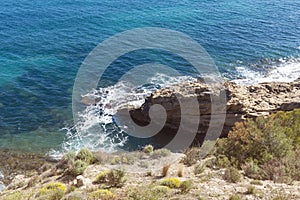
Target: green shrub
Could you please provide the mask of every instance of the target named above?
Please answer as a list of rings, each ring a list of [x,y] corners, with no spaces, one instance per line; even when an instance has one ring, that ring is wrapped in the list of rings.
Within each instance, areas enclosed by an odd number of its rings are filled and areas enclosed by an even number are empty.
[[[55,183],[50,183],[46,185],[39,190],[38,194],[39,198],[41,195],[43,199],[48,200],[57,200],[61,199],[64,195],[67,189],[65,185],[63,183],[57,182],[53,182]]]
[[[234,167],[230,167],[225,170],[224,179],[229,182],[234,183],[236,183],[240,181],[241,179],[241,175],[239,171],[235,168]]]
[[[234,195],[230,196],[229,200],[241,200],[241,199],[240,195],[236,194],[232,194]]]
[[[263,173],[261,168],[255,163],[251,160],[250,161],[246,163],[246,164],[242,166],[242,170],[243,169],[246,176],[250,178],[257,179],[262,179],[262,173]]]
[[[289,112],[278,112],[267,117],[259,117],[255,120],[249,119],[245,121],[236,123],[232,131],[230,131],[227,138],[219,139],[216,146],[216,157],[222,158],[220,163],[228,163],[228,161],[222,159],[226,156],[230,162],[231,166],[243,167],[247,176],[258,179],[269,179],[280,182],[287,182],[291,180],[300,180],[300,175],[299,170],[294,170],[300,167],[300,155],[294,152],[300,152],[300,110],[296,110]]]
[[[182,182],[181,181],[180,187],[181,193],[187,194],[185,193],[187,193],[191,190],[193,186],[193,182],[191,180],[187,180]]]
[[[132,155],[128,154],[122,154],[124,155],[114,156],[113,158],[110,163],[110,164],[114,165],[121,164],[126,164],[130,165],[135,163],[136,158]]]
[[[180,188],[181,184],[181,181],[177,178],[165,178],[167,179],[163,179],[161,182],[161,185],[166,186],[170,188]]]
[[[154,193],[167,194],[170,190],[170,188],[166,186],[164,186],[158,185],[160,186],[156,186],[151,189]]]
[[[169,156],[171,153],[171,151],[167,149],[163,148],[162,149],[158,149],[153,151],[153,153],[149,156],[153,159],[158,159],[160,158]]]
[[[167,196],[170,189],[168,187],[164,186],[157,186],[153,188],[152,188],[149,186],[136,186],[138,187],[133,187],[128,189],[127,195],[127,199],[130,200],[155,200],[166,199],[168,198],[164,198]]]
[[[247,187],[247,191],[244,193],[248,195],[251,194],[255,194],[256,193],[256,189],[255,186],[250,185],[250,186]]]
[[[217,155],[216,163],[219,168],[227,168],[231,166],[231,162],[228,158],[227,156],[223,155]]]
[[[249,183],[255,185],[263,185],[263,183],[261,181],[257,180],[253,180]]]
[[[21,200],[25,197],[24,196],[20,191],[15,191],[5,196],[5,200]]]
[[[111,187],[122,187],[124,184],[126,180],[125,177],[125,172],[122,170],[120,170],[114,169],[109,172],[111,173],[108,173],[107,177],[108,181],[107,184]]]
[[[98,190],[97,190],[91,193],[88,198],[90,200],[111,200],[115,199],[115,195],[111,192],[108,190],[104,189],[100,189]]]
[[[70,169],[68,168],[72,168],[74,164],[75,160],[76,154],[75,152],[69,152],[65,154],[64,155],[61,159],[56,166],[58,168],[62,169],[66,172]]]
[[[143,152],[148,154],[152,153],[154,149],[152,145],[146,145],[143,150]]]
[[[111,170],[106,170],[102,172],[98,175],[97,176],[94,182],[94,183],[99,184],[103,183],[110,187],[122,187],[124,184],[126,180],[125,179],[125,172],[121,170],[113,169]]]
[[[95,158],[92,152],[86,148],[81,149],[77,154],[76,157],[77,160],[80,160],[88,164],[88,165],[94,163],[95,159]]]
[[[74,164],[74,166],[71,170],[70,168],[70,174],[71,174],[75,176],[83,174],[88,165],[87,163],[81,160],[76,160]]]
[[[121,164],[121,158],[119,156],[115,156],[111,161],[111,164],[114,165]]]
[[[110,173],[110,170],[106,170],[97,175],[95,181],[93,182],[97,184],[106,183],[107,182],[107,178],[109,173]]]
[[[204,172],[206,168],[206,164],[205,163],[201,163],[197,165],[194,167],[194,174],[197,175],[198,175]]]
[[[189,166],[191,166],[197,163],[197,162],[200,158],[200,148],[196,148],[195,147],[188,149],[185,153],[186,155],[181,161],[184,165]]]

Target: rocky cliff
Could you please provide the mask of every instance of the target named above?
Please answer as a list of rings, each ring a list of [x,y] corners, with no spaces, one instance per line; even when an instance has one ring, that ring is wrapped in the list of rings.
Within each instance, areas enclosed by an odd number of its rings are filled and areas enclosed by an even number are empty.
[[[199,108],[195,107],[189,108],[189,115],[192,117],[199,114],[200,120],[196,137],[196,141],[201,143],[205,136],[210,125],[210,120],[212,119],[212,115],[225,115],[225,122],[220,136],[226,136],[236,122],[249,118],[255,118],[259,116],[265,116],[278,111],[289,111],[300,107],[300,79],[289,83],[279,82],[264,83],[253,85],[239,85],[233,82],[225,82],[223,91],[226,97],[224,109],[218,108],[216,112],[212,113],[212,98],[218,99],[223,94],[214,92],[211,86],[201,82],[187,83],[182,83],[156,91],[149,97],[145,99],[145,103],[139,108],[130,110],[131,118],[138,124],[142,126],[148,124],[151,120],[149,116],[149,108],[155,104],[159,104],[165,108],[167,115],[167,119],[164,127],[159,134],[168,135],[172,136],[177,132],[181,118],[181,104],[189,104],[189,100],[197,96]],[[214,116],[214,119],[218,119],[218,116]]]

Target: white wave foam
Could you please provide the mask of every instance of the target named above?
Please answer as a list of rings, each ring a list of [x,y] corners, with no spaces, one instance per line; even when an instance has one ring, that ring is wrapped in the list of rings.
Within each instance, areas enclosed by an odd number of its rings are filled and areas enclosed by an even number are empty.
[[[265,71],[255,71],[248,68],[244,66],[236,67],[236,69],[240,76],[244,77],[243,78],[234,80],[233,81],[240,84],[254,84],[266,82],[271,82],[275,81],[280,82],[290,82],[295,80],[300,77],[300,60],[299,58],[297,59],[280,59],[277,64],[271,66],[269,70]]]
[[[143,85],[136,87],[133,86],[128,82],[121,81],[114,85],[106,88],[102,88],[93,91],[86,95],[92,98],[101,100],[95,105],[87,106],[83,113],[80,113],[80,121],[71,128],[67,127],[63,129],[66,131],[66,138],[63,144],[63,152],[72,150],[77,151],[82,148],[86,147],[94,151],[114,152],[120,147],[126,144],[128,138],[124,137],[124,133],[117,126],[114,121],[114,114],[120,109],[126,107],[140,107],[144,102],[146,96],[150,96],[152,92],[160,88],[185,81],[194,81],[197,79],[187,76],[182,76],[172,77],[162,74],[156,74],[155,76],[148,78]],[[50,154],[54,157],[58,157],[62,153],[57,151],[52,151]]]

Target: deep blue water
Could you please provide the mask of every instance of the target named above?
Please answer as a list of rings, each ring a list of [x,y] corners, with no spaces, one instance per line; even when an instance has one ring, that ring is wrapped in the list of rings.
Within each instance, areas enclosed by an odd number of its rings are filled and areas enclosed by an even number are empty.
[[[251,69],[258,69],[271,66],[283,59],[289,60],[295,58],[297,63],[300,53],[300,1],[294,0],[242,0],[234,1],[230,0],[174,1],[157,1],[75,0],[53,1],[31,0],[24,0],[6,1],[0,0],[0,40],[1,44],[0,53],[0,148],[14,148],[31,151],[54,148],[60,145],[66,133],[60,129],[72,123],[71,99],[73,83],[77,72],[83,60],[96,45],[114,34],[134,28],[147,27],[161,27],[175,30],[185,33],[198,42],[208,51],[225,77],[233,79],[241,76],[236,69],[241,66]],[[124,61],[131,62],[131,57],[125,57]],[[133,55],[132,60],[141,55]]]

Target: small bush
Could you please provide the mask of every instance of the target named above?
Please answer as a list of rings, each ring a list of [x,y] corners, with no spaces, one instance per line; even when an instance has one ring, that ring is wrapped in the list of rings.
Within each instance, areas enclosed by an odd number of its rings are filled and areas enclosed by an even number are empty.
[[[52,200],[57,200],[61,199],[64,195],[67,189],[65,185],[63,183],[57,182],[53,182],[55,183],[50,183],[41,188],[38,193],[38,196],[42,196],[43,199]]]
[[[180,188],[181,182],[178,178],[167,178],[161,181],[161,185],[166,186],[170,188]]]
[[[228,168],[225,170],[224,179],[229,182],[234,183],[236,183],[240,181],[241,179],[241,175],[239,171],[235,168],[233,167],[229,167],[231,168]]]
[[[80,160],[88,164],[88,165],[93,163],[95,162],[95,158],[92,152],[86,148],[81,149],[77,154],[76,157],[77,160]]]
[[[162,149],[158,149],[153,151],[153,153],[149,156],[153,159],[158,159],[160,158],[169,156],[171,153],[171,151],[167,149],[163,148]]]
[[[204,172],[206,168],[206,164],[205,163],[201,163],[197,165],[196,165],[194,169],[194,174],[197,175],[198,175]]]
[[[168,194],[169,188],[165,186],[157,186],[153,188],[152,188],[148,186],[139,186],[137,187],[129,188],[127,194],[127,199],[130,200],[154,200],[167,199],[165,198]]]
[[[56,167],[64,170],[65,172],[69,170],[69,168],[72,168],[74,164],[75,160],[76,154],[75,152],[69,152],[65,154],[64,155],[61,160],[60,160],[56,166]]]
[[[107,177],[110,172],[110,170],[106,170],[97,175],[95,180],[94,183],[99,184],[108,182],[107,181]]]
[[[88,165],[87,163],[81,160],[76,160],[74,164],[74,166],[71,170],[70,168],[70,174],[75,176],[83,174]]]
[[[152,172],[151,171],[147,171],[146,174],[146,176],[151,177],[152,176]]]
[[[187,181],[183,181],[180,185],[180,187],[181,193],[187,194],[185,193],[187,193],[191,190],[193,186],[193,182],[190,180],[185,180]]]
[[[121,164],[121,158],[119,156],[115,156],[111,161],[111,164],[114,165]]]
[[[197,162],[200,158],[200,148],[196,148],[195,147],[188,149],[185,153],[186,155],[181,161],[184,165],[189,166],[191,166],[197,163]]]
[[[168,175],[168,171],[170,167],[170,165],[164,165],[162,169],[162,177],[166,177]]]
[[[113,193],[108,190],[102,189],[98,189],[100,190],[97,190],[91,193],[88,198],[90,200],[100,200],[98,199],[105,200],[111,200],[115,199],[115,197]]]
[[[257,179],[267,179],[279,182],[289,182],[293,180],[300,180],[300,174],[299,170],[300,164],[300,158],[299,154],[300,150],[300,109],[288,112],[278,112],[267,117],[259,117],[254,120],[250,119],[245,121],[236,123],[232,131],[230,131],[227,138],[219,139],[216,146],[216,156],[221,155],[227,157],[230,162],[231,166],[235,166],[243,168],[247,176]]]
[[[241,200],[241,199],[240,195],[236,194],[232,194],[234,195],[230,196],[229,200]]]
[[[231,166],[231,162],[228,158],[227,156],[223,155],[218,155],[217,158],[216,163],[219,168],[227,168]]]
[[[143,150],[144,153],[148,154],[152,153],[154,148],[153,147],[152,145],[146,145]]]
[[[272,193],[276,193],[275,194],[273,198],[273,200],[288,200],[293,199],[292,196],[292,195],[286,193],[284,190],[280,189],[281,190],[272,191]]]
[[[126,180],[125,179],[125,172],[121,170],[111,169],[113,170],[107,170],[103,172],[102,172],[98,175],[97,176],[94,182],[94,183],[98,184],[103,183],[109,186],[110,187],[122,187],[124,184]]]
[[[15,191],[11,193],[6,196],[5,195],[5,200],[20,200],[24,198],[23,194],[19,191],[15,192],[17,191]]]
[[[121,156],[121,160],[122,164],[126,164],[131,165],[135,163],[136,158],[132,155],[128,154],[125,154]]]
[[[107,184],[111,187],[122,187],[124,184],[126,180],[125,179],[125,172],[122,170],[118,170],[114,169],[109,172],[111,173],[108,173],[107,177],[108,181]]]
[[[256,192],[256,188],[253,186],[251,185],[247,187],[247,191],[244,193],[248,195],[251,194],[255,194]]]
[[[262,171],[258,165],[251,160],[252,161],[247,162],[246,164],[242,166],[242,168],[244,171],[246,176],[250,178],[259,179],[263,178],[262,177]]]
[[[257,180],[253,180],[249,183],[255,185],[263,185],[263,183],[261,181]]]
[[[166,186],[162,186],[158,185],[160,186],[156,186],[151,189],[154,193],[167,194],[170,190],[170,188]]]

